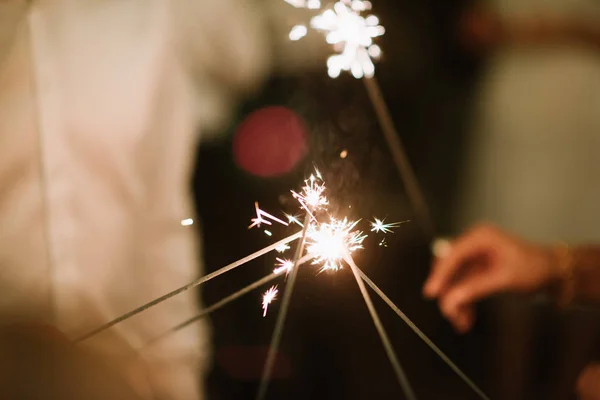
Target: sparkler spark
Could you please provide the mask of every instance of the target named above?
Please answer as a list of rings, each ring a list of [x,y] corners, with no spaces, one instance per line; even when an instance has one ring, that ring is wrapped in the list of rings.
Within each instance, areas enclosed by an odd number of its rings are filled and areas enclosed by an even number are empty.
[[[278,292],[277,286],[275,285],[268,289],[263,295],[262,305],[263,311],[263,317],[265,317],[267,313],[268,309],[268,307],[272,301],[276,299]]]
[[[293,223],[294,223],[302,227],[304,227],[304,226],[296,216],[285,214],[290,224]]]
[[[286,259],[276,258],[277,263],[278,267],[274,269],[273,273],[279,274],[283,272],[286,272],[286,274],[290,274],[289,273],[295,264],[290,260]]]
[[[264,218],[270,219],[283,225],[288,226],[289,224],[282,220],[277,218],[274,216],[260,209],[258,202],[255,202],[256,217],[251,219],[252,224],[248,226],[248,230],[254,227],[260,227],[262,223],[269,225],[273,224],[268,220]]]
[[[396,228],[407,221],[401,222],[385,223],[385,218],[381,220],[377,218],[374,218],[374,221],[370,223],[372,228],[371,230],[372,232],[393,233],[393,232],[392,228]]]
[[[291,248],[290,247],[290,246],[286,244],[283,244],[279,246],[274,249],[279,253],[282,253]]]
[[[313,212],[327,205],[328,205],[328,199],[322,195],[325,190],[325,185],[322,181],[321,175],[318,170],[305,181],[305,185],[300,193],[293,191],[291,191],[294,197],[299,201],[301,205],[314,219]]]

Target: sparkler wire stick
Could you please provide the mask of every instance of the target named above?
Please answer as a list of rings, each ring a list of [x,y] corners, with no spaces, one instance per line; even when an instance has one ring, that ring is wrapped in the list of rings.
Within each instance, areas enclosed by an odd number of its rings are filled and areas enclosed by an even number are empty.
[[[196,287],[232,270],[238,267],[274,250],[278,247],[302,237],[303,233],[298,232],[243,258],[205,276],[199,278],[183,286],[153,300],[114,319],[83,335],[75,340],[75,343],[80,343],[136,315],[173,297],[192,288]]]
[[[307,211],[300,241],[297,246],[293,261],[294,265],[290,273],[282,299],[281,305],[278,314],[269,349],[265,363],[257,396],[257,400],[263,400],[266,395],[274,364],[275,356],[279,346],[294,286],[296,278],[300,259],[304,251],[304,247],[308,230],[311,220],[311,213]]]
[[[197,315],[179,324],[143,345],[143,349],[161,340],[170,334],[180,330],[205,317],[232,302],[246,294],[272,281],[283,274],[282,272],[274,272],[269,275],[260,279],[222,299],[210,306],[204,309]],[[313,258],[309,256],[305,256],[298,261],[298,267]]]
[[[404,371],[397,357],[392,345],[374,306],[362,279],[360,270],[349,253],[345,253],[344,259],[351,268],[353,274],[370,313],[375,326],[380,336],[385,350],[399,381],[402,388],[408,400],[415,400],[417,399]]]
[[[204,309],[197,315],[179,324],[147,343],[142,347],[148,347],[164,338],[170,334],[180,330],[205,317],[253,290],[258,288],[272,281],[281,275],[281,273],[271,273],[270,275],[266,276],[230,295],[210,306]]]
[[[375,78],[364,77],[363,79],[367,92],[375,110],[379,123],[391,152],[394,162],[403,181],[409,198],[411,202],[424,234],[432,238],[435,237],[435,230],[432,217],[418,182],[408,159],[394,123],[384,99],[379,86]]]
[[[481,398],[485,400],[491,400],[456,364],[450,360],[450,358],[441,350],[397,307],[374,282],[365,275],[363,271],[356,267],[359,274],[363,281],[369,285],[374,292],[406,323],[412,331],[423,340],[448,366]]]

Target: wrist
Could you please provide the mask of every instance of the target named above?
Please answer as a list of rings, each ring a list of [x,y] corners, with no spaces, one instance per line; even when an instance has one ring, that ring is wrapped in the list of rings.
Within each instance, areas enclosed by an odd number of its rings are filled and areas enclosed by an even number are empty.
[[[549,250],[549,282],[550,294],[560,307],[564,307],[569,305],[573,300],[575,293],[575,284],[574,277],[575,260],[573,250],[567,245],[563,243],[553,246]]]

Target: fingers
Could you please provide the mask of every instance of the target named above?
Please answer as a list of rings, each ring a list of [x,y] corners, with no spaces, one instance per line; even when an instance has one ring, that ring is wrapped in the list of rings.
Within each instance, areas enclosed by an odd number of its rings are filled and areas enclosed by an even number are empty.
[[[448,286],[453,278],[464,265],[478,256],[487,252],[493,239],[493,232],[491,228],[485,227],[479,227],[457,239],[452,245],[450,250],[446,255],[435,262],[433,269],[424,287],[424,294],[428,297],[433,298],[438,297],[443,290]]]
[[[456,332],[461,333],[465,333],[470,330],[473,324],[475,317],[475,308],[472,304],[467,306],[463,306],[458,309],[454,311],[451,317],[447,317],[449,322],[451,323]]]
[[[439,301],[440,308],[445,317],[450,321],[458,332],[463,333],[467,331],[471,328],[474,318],[474,304],[481,299],[501,291],[506,285],[506,280],[502,275],[502,270],[497,270],[489,274],[482,273],[475,268],[472,272],[468,274],[446,292],[441,295]]]

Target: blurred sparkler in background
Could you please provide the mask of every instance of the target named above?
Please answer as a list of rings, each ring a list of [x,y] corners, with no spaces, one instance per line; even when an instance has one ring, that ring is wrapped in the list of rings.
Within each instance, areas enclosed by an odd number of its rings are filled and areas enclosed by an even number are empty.
[[[436,237],[433,220],[419,184],[410,164],[388,108],[375,77],[375,67],[372,60],[378,60],[383,52],[373,40],[385,34],[385,28],[380,24],[378,16],[370,14],[363,17],[363,13],[371,10],[373,4],[369,1],[357,0],[340,0],[325,8],[323,12],[311,18],[310,27],[324,34],[327,43],[332,45],[336,54],[331,55],[327,60],[328,75],[335,79],[344,71],[348,71],[357,79],[362,78],[375,111],[396,167],[406,188],[407,194],[412,204],[422,231],[430,238]],[[284,0],[296,8],[321,9],[320,3],[300,0]],[[294,41],[299,40],[307,34],[309,29],[304,25],[295,25],[288,36]]]
[[[355,0],[340,0],[310,20],[310,27],[324,34],[327,42],[333,46],[336,53],[328,58],[327,63],[329,76],[336,79],[342,71],[350,71],[355,78],[374,77],[375,68],[372,60],[381,57],[381,48],[373,42],[374,38],[381,36],[385,33],[384,27],[379,24],[379,19],[374,15],[363,16],[362,13],[371,9],[371,3],[367,1]],[[306,25],[295,25],[289,33],[290,40],[296,41],[301,39],[309,33]],[[321,9],[320,1],[312,1],[286,0],[286,2],[298,8]]]

